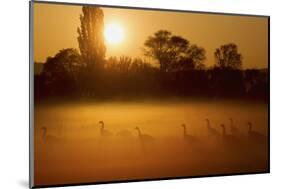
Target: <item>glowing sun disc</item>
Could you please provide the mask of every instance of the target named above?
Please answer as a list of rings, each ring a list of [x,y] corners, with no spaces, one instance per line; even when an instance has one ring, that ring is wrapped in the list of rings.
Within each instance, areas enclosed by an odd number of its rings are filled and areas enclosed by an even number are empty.
[[[112,44],[118,44],[122,42],[124,37],[124,34],[123,29],[119,24],[115,23],[110,23],[112,24],[108,24],[105,26],[104,35],[106,42]]]

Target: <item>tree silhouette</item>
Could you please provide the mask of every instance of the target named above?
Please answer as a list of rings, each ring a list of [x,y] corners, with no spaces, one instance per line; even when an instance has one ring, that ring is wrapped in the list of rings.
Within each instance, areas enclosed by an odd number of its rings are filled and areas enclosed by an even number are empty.
[[[223,69],[241,69],[242,65],[242,56],[239,52],[238,54],[238,49],[237,45],[233,43],[229,43],[229,44],[222,45],[221,47],[216,49],[215,54],[214,52],[216,62],[216,66]]]
[[[81,58],[77,50],[72,48],[67,48],[69,49],[63,49],[58,52],[54,57],[48,57],[45,64],[44,63],[43,73],[49,75],[53,78],[55,77],[59,77],[66,73],[73,75],[78,71],[78,69],[81,65]]]
[[[102,9],[101,9],[97,7],[91,7],[83,6],[82,9],[82,15],[80,15],[80,28],[77,29],[78,34],[78,38],[79,47],[83,62],[85,62],[86,66],[90,68],[98,69],[103,67],[106,49],[104,42],[103,32],[104,28],[104,15]]]
[[[121,56],[121,58],[120,56],[118,60],[116,57],[109,57],[107,61],[106,60],[105,68],[108,70],[117,72],[122,73],[128,73],[130,71],[130,67],[132,63],[132,58],[127,56]]]
[[[70,91],[73,90],[77,83],[77,76],[81,66],[82,66],[81,61],[81,57],[76,49],[70,48],[66,49],[63,49],[58,52],[54,57],[48,57],[44,65],[42,73],[43,77],[45,78],[47,90],[50,92],[57,93],[65,93]]]
[[[169,61],[170,63],[168,52],[169,48],[168,44],[171,37],[171,32],[169,32],[164,30],[160,30],[153,35],[155,36],[149,36],[149,38],[145,41],[144,46],[145,44],[146,49],[144,49],[144,54],[153,58],[154,58],[159,61],[161,71],[162,70],[167,71]]]
[[[161,70],[165,72],[174,70],[183,69],[188,69],[192,68],[193,69],[198,67],[202,67],[203,62],[205,59],[205,50],[194,45],[190,45],[189,41],[179,36],[172,35],[172,33],[168,31],[164,30],[158,30],[153,36],[149,36],[147,40],[146,40],[144,44],[145,48],[144,50],[144,54],[155,59],[159,62]]]
[[[109,57],[106,62],[105,65],[105,69],[106,71],[122,73],[131,74],[131,75],[141,73],[148,73],[156,69],[152,67],[151,64],[140,58],[136,58],[132,59],[131,57],[127,56],[122,56],[118,58],[116,57]]]
[[[206,55],[205,49],[201,47],[199,47],[196,45],[191,45],[188,50],[187,52],[189,59],[191,59],[193,62],[195,69],[200,69],[200,70],[205,68],[205,64],[204,66],[203,62],[206,58],[205,53]]]

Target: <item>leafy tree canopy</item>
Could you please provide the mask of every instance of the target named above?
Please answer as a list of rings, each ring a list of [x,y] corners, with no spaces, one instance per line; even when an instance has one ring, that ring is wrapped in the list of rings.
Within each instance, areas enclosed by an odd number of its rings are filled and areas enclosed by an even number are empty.
[[[223,45],[219,48],[217,48],[214,54],[216,62],[216,66],[222,69],[241,69],[242,67],[242,55],[238,52],[238,48],[236,44],[232,43],[228,43],[228,44]]]
[[[206,58],[204,49],[195,45],[191,45],[189,41],[183,37],[174,35],[170,32],[165,30],[158,30],[153,36],[149,36],[147,40],[145,41],[144,46],[145,46],[144,50],[144,54],[157,60],[160,65],[160,69],[166,72],[171,71],[201,68],[204,67],[203,62]]]
[[[82,57],[83,63],[84,61],[88,68],[93,68],[98,69],[103,67],[106,49],[104,42],[103,31],[104,33],[104,15],[102,9],[95,7],[84,6],[82,9],[82,15],[80,15],[80,26],[77,30],[78,34],[78,38],[77,38],[81,55]]]

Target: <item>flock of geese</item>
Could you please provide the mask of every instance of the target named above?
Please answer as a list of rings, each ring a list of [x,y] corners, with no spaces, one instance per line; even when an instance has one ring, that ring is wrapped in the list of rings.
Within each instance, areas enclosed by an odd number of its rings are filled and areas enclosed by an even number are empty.
[[[226,140],[229,141],[238,140],[239,137],[243,136],[240,130],[234,125],[233,120],[232,118],[229,119],[230,123],[229,127],[230,129],[230,133],[226,133],[226,126],[223,124],[220,125],[221,129],[221,133],[218,130],[211,126],[210,121],[209,119],[205,119],[207,128],[208,137],[209,137]],[[252,130],[253,126],[251,122],[247,122],[248,128],[248,132],[245,136],[249,139],[255,142],[263,142],[263,143],[267,140],[266,136],[257,131]],[[42,126],[41,129],[42,133],[41,137],[44,142],[49,142],[56,141],[60,140],[60,137],[50,134],[46,131],[48,131],[46,126]],[[133,128],[136,130],[138,138],[141,142],[147,142],[155,140],[155,139],[152,135],[142,133],[141,129],[138,127]],[[114,133],[105,128],[105,124],[102,120],[98,122],[100,129],[100,136],[103,137],[107,137],[114,136]],[[194,135],[187,133],[187,128],[185,124],[180,125],[183,129],[183,138],[188,141],[193,141],[197,139],[198,137]],[[116,136],[127,138],[129,137],[133,137],[133,133],[128,130],[122,130],[117,133],[116,132]]]

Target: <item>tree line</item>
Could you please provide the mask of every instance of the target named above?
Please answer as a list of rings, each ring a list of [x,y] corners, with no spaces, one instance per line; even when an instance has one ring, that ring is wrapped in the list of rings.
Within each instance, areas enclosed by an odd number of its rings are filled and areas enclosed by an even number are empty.
[[[143,46],[143,54],[148,57],[154,60],[156,66],[144,59],[126,56],[105,58],[106,48],[104,41],[103,34],[104,25],[103,20],[104,17],[102,9],[95,7],[91,7],[83,6],[80,18],[80,26],[77,30],[78,35],[77,39],[79,46],[79,50],[72,48],[62,49],[57,54],[52,57],[48,57],[44,63],[43,70],[39,75],[35,75],[34,85],[35,99],[54,98],[80,98],[103,99],[121,98],[162,97],[203,97],[252,98],[267,100],[268,96],[268,73],[267,69],[263,70],[252,69],[244,70],[242,67],[242,56],[238,50],[238,46],[234,43],[230,43],[223,45],[216,49],[214,53],[215,63],[213,67],[207,68],[204,63],[206,59],[206,52],[204,48],[190,43],[190,41],[180,36],[174,35],[169,31],[163,30],[156,31],[154,34],[148,37]]]

